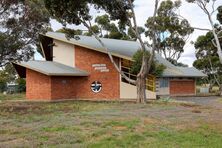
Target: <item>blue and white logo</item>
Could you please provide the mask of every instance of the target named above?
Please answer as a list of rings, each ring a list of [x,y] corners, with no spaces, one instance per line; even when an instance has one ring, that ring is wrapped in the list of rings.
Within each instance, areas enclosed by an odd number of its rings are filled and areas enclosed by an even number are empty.
[[[102,84],[98,81],[94,81],[91,85],[91,90],[95,93],[96,93],[100,92],[102,88]]]

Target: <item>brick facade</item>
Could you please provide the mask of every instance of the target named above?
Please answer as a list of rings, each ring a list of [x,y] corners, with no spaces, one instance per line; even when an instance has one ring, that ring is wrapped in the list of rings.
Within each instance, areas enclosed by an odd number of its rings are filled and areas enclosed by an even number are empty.
[[[77,97],[80,98],[102,99],[115,99],[120,98],[120,76],[119,74],[111,62],[107,54],[92,50],[83,47],[77,46],[75,46],[75,66],[90,73],[90,74],[86,79],[85,81],[79,81],[78,86],[80,88],[78,92],[77,93]],[[101,92],[97,93],[92,92],[90,87],[92,82],[95,82],[93,81],[98,81],[102,83],[102,88]],[[95,70],[95,67],[91,66],[94,64],[106,64],[107,69],[109,69],[109,72],[100,72],[99,70]],[[119,60],[117,58],[115,59],[116,63],[119,63]]]
[[[47,76],[37,72],[27,69],[26,70],[26,98],[28,99],[32,99],[36,100],[40,99],[44,100],[42,99],[50,100],[51,98],[51,78]]]
[[[81,99],[116,99],[120,97],[120,76],[110,61],[107,54],[102,53],[77,46],[75,48],[75,63],[76,67],[86,71],[90,73],[90,75],[86,77],[79,77],[51,76],[47,76],[38,72],[28,69],[26,69],[26,81],[27,79],[26,89],[27,93],[26,94],[27,99],[36,100],[45,100],[68,99],[76,99],[74,98]],[[95,81],[99,81],[102,85],[102,89],[99,93],[95,93],[91,91],[91,83]],[[106,64],[107,69],[109,69],[109,72],[101,72],[97,70],[92,65],[94,64]],[[119,59],[115,59],[117,63]]]
[[[27,69],[26,71],[27,75],[26,79],[26,98],[32,100],[47,100],[66,99],[75,99],[77,96],[79,89],[80,89],[77,84],[78,84],[83,81],[86,81],[86,77],[62,77],[58,76],[54,77],[44,75],[38,72],[36,72],[32,70]]]
[[[193,79],[191,80],[171,80],[170,83],[170,95],[174,96],[187,95],[195,95],[195,80]]]

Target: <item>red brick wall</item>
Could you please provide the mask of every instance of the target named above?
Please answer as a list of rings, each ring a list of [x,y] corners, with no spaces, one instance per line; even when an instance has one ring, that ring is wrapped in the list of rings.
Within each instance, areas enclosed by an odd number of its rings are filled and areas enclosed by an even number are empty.
[[[115,99],[120,97],[120,76],[119,74],[110,61],[108,55],[103,53],[88,49],[83,47],[77,46],[75,46],[75,66],[81,69],[88,71],[90,74],[83,82],[82,80],[77,83],[79,89],[77,92],[77,97],[80,98],[86,98],[103,99],[101,98],[108,99]],[[102,84],[102,88],[101,92],[97,93],[92,92],[90,86],[93,81],[100,81]],[[106,65],[109,70],[109,72],[101,72],[96,70],[95,71],[91,64],[106,64]],[[118,59],[116,58],[115,60],[117,64],[118,63]]]
[[[43,100],[66,99],[75,99],[75,98],[79,99],[83,98],[88,99],[116,99],[120,97],[120,78],[119,74],[114,67],[110,61],[107,54],[102,53],[84,48],[83,47],[75,46],[75,66],[81,69],[85,70],[91,74],[87,77],[54,77],[47,76],[37,72],[27,69],[26,71],[27,77],[26,75],[27,85],[27,91],[26,95],[27,99],[31,99],[35,100],[39,99]],[[95,93],[91,91],[91,82],[98,81],[102,83],[102,89],[99,93]],[[95,70],[92,64],[106,64],[106,66],[109,70],[109,72],[102,72]],[[118,63],[118,59],[116,57],[115,61]]]
[[[81,82],[84,82],[86,79],[86,77],[66,77],[62,76],[64,77],[51,77],[51,90],[52,94],[51,98],[54,99],[74,99],[78,96],[76,95],[79,90],[78,84]]]
[[[32,99],[36,100],[37,99],[41,99],[50,100],[51,98],[51,79],[50,77],[34,71],[27,69],[26,70],[26,98],[28,99]]]
[[[171,80],[170,83],[170,95],[178,95],[176,96],[183,95],[194,95],[195,93],[195,80]]]
[[[32,70],[27,69],[26,71],[27,75],[26,80],[26,97],[27,99],[36,100],[46,100],[65,99],[75,99],[76,97],[76,92],[78,92],[79,88],[77,84],[86,81],[86,77],[52,77],[36,72]]]

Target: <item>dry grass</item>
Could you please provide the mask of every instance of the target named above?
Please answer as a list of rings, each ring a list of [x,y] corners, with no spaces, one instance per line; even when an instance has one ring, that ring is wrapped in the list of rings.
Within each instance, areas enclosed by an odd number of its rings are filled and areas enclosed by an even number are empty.
[[[4,100],[0,104],[0,147],[97,147],[182,147],[220,147],[222,144],[222,111],[212,108],[208,108],[200,106],[187,104],[157,103],[154,102],[146,105],[141,104],[110,102],[111,103],[101,102],[103,103],[73,101],[56,103],[18,102],[9,102]]]

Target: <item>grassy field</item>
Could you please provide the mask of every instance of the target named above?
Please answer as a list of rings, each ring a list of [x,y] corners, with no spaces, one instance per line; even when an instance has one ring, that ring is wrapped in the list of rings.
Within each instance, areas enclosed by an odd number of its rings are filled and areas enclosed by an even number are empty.
[[[0,101],[11,100],[24,100],[25,96],[25,94],[17,94],[5,95],[0,93]]]
[[[39,103],[7,101],[9,99],[15,100],[15,96],[21,99],[25,96],[21,95],[6,96],[0,95],[0,147],[88,147],[102,147],[106,148],[121,147],[150,147],[154,148],[169,147],[216,147],[222,147],[222,110],[219,108],[187,104],[155,103],[150,103],[145,105],[141,104],[111,102],[107,103],[85,102],[80,102],[74,101],[55,103]],[[222,106],[222,101],[217,102]]]

